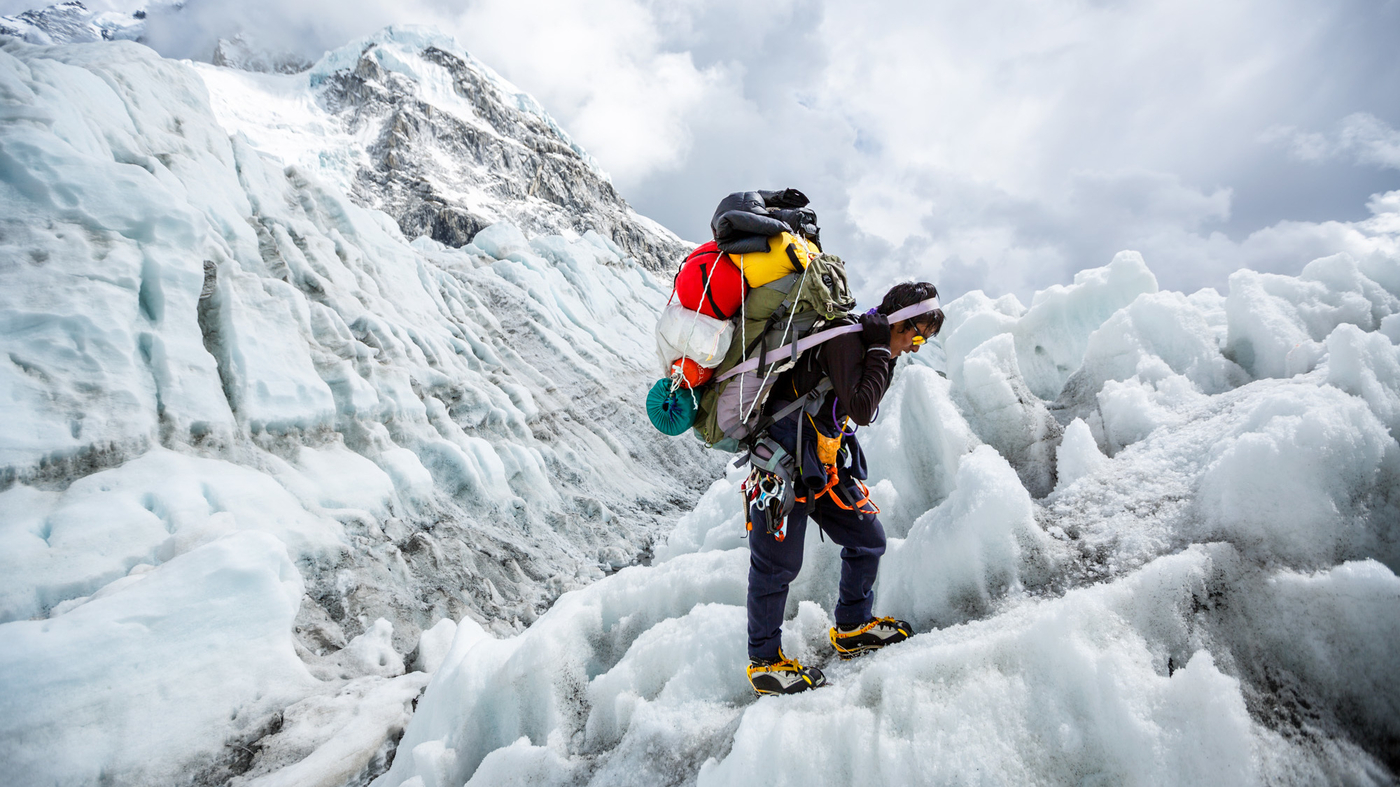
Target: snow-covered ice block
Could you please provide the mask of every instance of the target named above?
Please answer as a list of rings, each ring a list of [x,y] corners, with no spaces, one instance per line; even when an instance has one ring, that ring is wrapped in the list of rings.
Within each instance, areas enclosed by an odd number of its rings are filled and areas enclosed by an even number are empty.
[[[1026,309],[1011,295],[994,301],[978,290],[959,296],[944,307],[946,318],[938,340],[944,350],[948,380],[956,382],[961,380],[963,359],[984,342],[1000,334],[1012,332]]]
[[[1355,326],[1343,324],[1337,327],[1327,338],[1327,380],[1329,384],[1365,400],[1373,412],[1389,429],[1392,437],[1400,440],[1400,346],[1381,333],[1365,333]]]
[[[881,415],[875,422],[858,433],[858,439],[868,458],[869,481],[876,503],[882,508],[881,521],[889,536],[903,537],[917,518],[943,501],[953,491],[959,463],[980,442],[952,399],[950,382],[927,367],[901,364],[881,404]]]
[[[596,710],[590,715],[584,731],[590,746],[613,749],[632,726],[638,713],[646,711],[650,705],[670,706],[668,716],[687,715],[692,706],[710,703],[735,703],[745,698],[751,689],[733,678],[747,666],[748,660],[744,649],[746,617],[743,607],[719,604],[701,604],[680,617],[660,621],[636,638],[618,663],[589,683],[589,700]]]
[[[1043,497],[1053,489],[1053,448],[1063,430],[1042,401],[1032,393],[1021,373],[1018,353],[1013,335],[1001,334],[984,342],[966,356],[954,398],[962,402],[970,425],[976,434],[1010,461],[1026,488],[1037,497]]]
[[[1082,364],[1066,384],[1060,399],[1073,403],[1100,391],[1108,381],[1123,381],[1135,376],[1144,381],[1154,382],[1170,374],[1183,375],[1203,393],[1217,394],[1247,382],[1248,376],[1238,365],[1224,357],[1220,350],[1217,333],[1207,320],[1207,314],[1191,299],[1174,292],[1143,294],[1113,315],[1090,335]]]
[[[222,538],[162,565],[121,590],[47,621],[18,621],[0,625],[0,757],[15,785],[99,783],[103,778],[125,783],[176,783],[221,755],[226,740],[257,733],[276,711],[305,695],[315,683],[293,650],[292,623],[302,596],[302,579],[279,540],[265,533],[242,532]]]
[[[1036,524],[1033,503],[1008,463],[991,448],[982,445],[961,461],[952,494],[940,505],[917,519],[904,542],[895,544],[883,560],[876,590],[877,614],[888,614],[908,620],[920,629],[959,622],[985,615],[1001,597],[1020,591],[1026,583],[1041,584],[1057,559],[1057,546]]]
[[[1089,427],[1084,420],[1076,418],[1066,428],[1061,442],[1056,451],[1056,490],[1066,489],[1080,479],[1106,467],[1110,461],[1100,451]]]
[[[477,233],[472,239],[472,244],[495,259],[504,261],[511,258],[511,255],[527,254],[531,252],[531,244],[516,226],[508,222],[497,222]]]
[[[431,500],[435,490],[433,475],[412,451],[402,448],[393,448],[381,452],[375,457],[375,461],[391,479],[398,494],[406,499],[421,501]]]
[[[1231,274],[1227,310],[1229,318],[1228,353],[1255,378],[1289,376],[1310,371],[1322,357],[1321,343],[1340,324],[1352,324],[1367,332],[1377,330],[1387,316],[1400,312],[1400,297],[1368,278],[1354,259],[1344,253],[1310,262],[1298,278],[1243,270]]]
[[[739,486],[747,474],[747,470],[737,469],[714,481],[689,512],[680,517],[670,532],[665,543],[657,547],[654,557],[655,563],[661,563],[681,555],[700,551],[731,550],[744,546],[745,530],[743,496]]]
[[[308,351],[308,341],[311,337],[310,313],[304,298],[287,284],[276,280],[230,275],[226,310],[229,327],[223,337],[230,362],[231,391],[237,411],[256,430],[313,429],[333,422],[337,409],[333,392],[318,373]]]
[[[235,530],[260,530],[274,535],[298,557],[332,556],[346,547],[340,524],[306,510],[294,496],[267,475],[223,461],[183,456],[164,449],[154,449],[120,467],[89,475],[73,483],[62,493],[42,492],[20,485],[0,493],[0,513],[5,513],[0,541],[0,621],[39,615],[58,602],[89,594],[141,563],[154,564],[170,559]]]
[[[350,450],[338,442],[315,448],[304,446],[297,448],[295,466],[308,484],[307,492],[313,505],[329,509],[360,509],[378,516],[386,516],[395,494],[395,486],[392,478],[374,462]]]
[[[1091,334],[1115,312],[1133,302],[1139,295],[1155,293],[1159,289],[1155,278],[1138,252],[1124,251],[1118,253],[1107,267],[1079,271],[1070,286],[1056,285],[1036,293],[1028,310],[1018,322],[1014,331],[1017,354],[1027,385],[1040,398],[1050,400],[1057,398],[1066,381],[1080,366]]]
[[[417,654],[413,665],[417,670],[429,673],[436,672],[446,658],[451,649],[457,630],[457,624],[450,618],[443,618],[430,628],[421,632],[416,650]]]
[[[1381,479],[1386,453],[1395,451],[1395,441],[1363,401],[1329,386],[1303,385],[1272,386],[1244,402],[1230,432],[1217,435],[1200,478],[1196,501],[1202,537],[1226,538],[1244,549],[1257,549],[1287,559],[1291,565],[1314,567],[1331,565],[1340,555],[1366,553],[1372,542],[1362,507]]]
[[[364,677],[352,680],[334,694],[318,694],[292,704],[282,712],[282,725],[276,733],[258,741],[258,757],[254,771],[231,782],[238,787],[299,787],[341,785],[363,779],[367,772],[383,768],[383,762],[412,715],[412,705],[430,679],[427,674],[416,672],[394,678]]]
[[[1400,720],[1394,712],[1400,700],[1400,661],[1394,657],[1394,643],[1400,640],[1400,580],[1388,567],[1374,560],[1349,561],[1313,574],[1284,569],[1270,574],[1260,585],[1250,587],[1238,610],[1228,610],[1224,629],[1233,635],[1232,647],[1244,665],[1268,664],[1331,708],[1344,708],[1351,733],[1376,748],[1400,738]]]
[[[1136,375],[1123,381],[1110,380],[1105,382],[1095,398],[1097,408],[1096,419],[1108,451],[1112,456],[1127,446],[1140,441],[1159,428],[1179,426],[1191,418],[1193,408],[1204,404],[1207,397],[1198,391],[1195,384],[1183,375],[1172,374],[1163,369],[1147,374],[1148,382]]]
[[[355,637],[342,649],[330,657],[342,671],[341,678],[351,678],[365,676],[394,677],[404,673],[405,667],[402,657],[393,648],[393,624],[380,617],[361,634]]]
[[[941,342],[946,355],[948,376],[957,392],[964,380],[963,360],[985,342],[1000,334],[1012,335],[1020,370],[1031,393],[1044,400],[1055,400],[1084,357],[1090,335],[1120,308],[1130,305],[1139,295],[1157,293],[1157,281],[1137,252],[1120,252],[1107,267],[1081,271],[1070,286],[1057,285],[1037,293],[1029,309],[1021,309],[1020,304],[1008,296],[994,302],[979,291],[963,295],[946,306],[947,317]]]

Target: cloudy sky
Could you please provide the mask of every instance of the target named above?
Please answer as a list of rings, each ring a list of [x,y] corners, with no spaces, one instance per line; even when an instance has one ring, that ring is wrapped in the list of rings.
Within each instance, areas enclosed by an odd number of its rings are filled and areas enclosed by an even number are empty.
[[[713,205],[730,190],[793,186],[808,192],[821,218],[827,249],[846,258],[866,299],[894,278],[932,278],[948,296],[973,288],[1022,296],[1109,261],[1120,248],[1141,251],[1165,288],[1225,287],[1229,273],[1240,266],[1295,274],[1308,259],[1341,250],[1359,254],[1397,246],[1400,215],[1400,176],[1400,0],[1089,0],[1050,2],[857,2],[850,0],[599,0],[583,3],[566,0],[247,0],[189,0],[180,12],[151,13],[148,42],[167,55],[207,59],[217,37],[241,30],[270,46],[316,54],[392,22],[436,25],[536,98],[600,161],[632,205],[689,239],[704,240]],[[0,0],[6,13],[46,3]]]

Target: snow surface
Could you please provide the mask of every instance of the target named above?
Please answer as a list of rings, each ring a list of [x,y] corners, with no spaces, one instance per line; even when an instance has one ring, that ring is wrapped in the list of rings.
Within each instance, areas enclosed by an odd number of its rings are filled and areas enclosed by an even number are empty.
[[[1131,251],[1023,303],[973,292],[949,302],[942,340],[901,363],[877,423],[861,432],[890,545],[878,580],[876,610],[914,622],[911,641],[849,663],[835,659],[827,639],[840,551],[812,531],[789,603],[784,650],[827,671],[831,686],[801,696],[754,699],[744,676],[746,551],[736,472],[723,476],[693,440],[655,435],[640,405],[656,373],[651,345],[666,286],[597,232],[533,237],[499,222],[459,249],[401,235],[397,221],[346,196],[357,139],[311,98],[309,79],[171,63],[130,42],[40,48],[10,39],[0,49],[0,502],[0,761],[10,784],[460,785],[541,784],[1395,784],[1400,768],[1400,294],[1400,258],[1335,256],[1311,262],[1297,277],[1237,271],[1227,292],[1161,293],[1146,261]],[[393,29],[373,38],[372,59],[471,124],[473,108],[416,59],[420,33]],[[1400,236],[1400,192],[1378,198],[1379,217]],[[321,70],[364,63],[362,41],[323,60]]]

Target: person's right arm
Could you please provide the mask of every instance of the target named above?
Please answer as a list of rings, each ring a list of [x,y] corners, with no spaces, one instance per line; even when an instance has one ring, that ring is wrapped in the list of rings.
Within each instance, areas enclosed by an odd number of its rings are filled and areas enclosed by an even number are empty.
[[[892,364],[889,347],[885,345],[866,345],[860,333],[841,335],[825,343],[822,350],[822,360],[835,392],[845,411],[859,427],[867,425],[875,418],[880,402],[889,384]]]

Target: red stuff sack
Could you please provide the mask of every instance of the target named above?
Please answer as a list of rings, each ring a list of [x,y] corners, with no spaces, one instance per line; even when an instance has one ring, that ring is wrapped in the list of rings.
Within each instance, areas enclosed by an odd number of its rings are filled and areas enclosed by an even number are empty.
[[[684,308],[704,314],[715,319],[726,320],[738,313],[748,288],[740,271],[727,254],[720,252],[715,242],[711,241],[698,247],[687,257],[675,279],[675,295]]]

